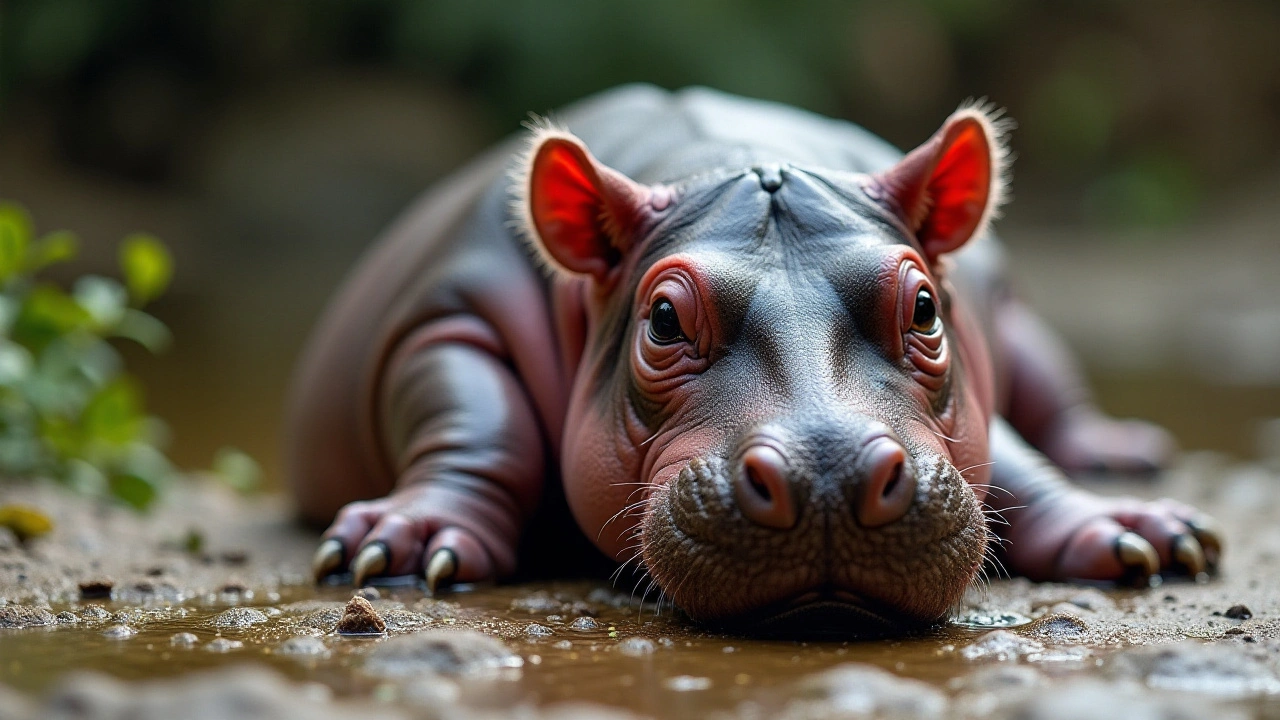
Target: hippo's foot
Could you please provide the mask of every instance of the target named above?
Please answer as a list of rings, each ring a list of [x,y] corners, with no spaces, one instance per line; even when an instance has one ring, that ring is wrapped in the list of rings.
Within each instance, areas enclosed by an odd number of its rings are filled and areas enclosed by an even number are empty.
[[[1168,499],[1149,502],[1131,498],[1105,498],[1075,489],[1037,502],[1016,517],[1007,534],[1009,541],[1006,553],[1010,571],[1038,580],[1097,580],[1143,585],[1154,575],[1182,575],[1197,578],[1215,570],[1222,551],[1221,534],[1211,517],[1185,505]]]
[[[405,487],[382,499],[349,503],[340,511],[325,535],[312,564],[317,580],[349,569],[358,588],[375,576],[424,575],[429,591],[451,583],[487,580],[511,571],[514,565],[517,528],[505,520],[509,515],[488,497],[465,489],[432,483]]]
[[[1094,472],[1133,475],[1153,475],[1168,465],[1177,447],[1170,434],[1161,427],[1140,420],[1118,420],[1091,409],[1082,409],[1066,415],[1042,442],[1041,451],[1058,465],[1070,473]]]

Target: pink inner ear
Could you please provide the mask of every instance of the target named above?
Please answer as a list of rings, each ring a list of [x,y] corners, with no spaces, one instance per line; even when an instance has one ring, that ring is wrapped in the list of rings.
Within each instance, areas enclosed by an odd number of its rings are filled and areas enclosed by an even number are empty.
[[[611,245],[602,225],[603,201],[597,185],[599,179],[590,168],[590,160],[581,149],[569,141],[552,139],[539,149],[530,175],[530,210],[535,228],[548,252],[559,262],[572,271],[604,275],[618,251]]]
[[[917,235],[930,255],[939,255],[958,248],[974,233],[981,221],[989,200],[992,178],[991,151],[986,134],[981,124],[973,120],[962,120],[949,128],[943,143],[943,150],[928,182],[927,195],[931,206]]]

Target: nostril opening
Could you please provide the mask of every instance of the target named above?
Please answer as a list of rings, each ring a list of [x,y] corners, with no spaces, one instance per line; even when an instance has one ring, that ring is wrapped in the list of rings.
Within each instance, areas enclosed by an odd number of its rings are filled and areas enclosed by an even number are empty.
[[[903,468],[903,464],[900,460],[893,468],[891,477],[882,490],[881,497],[886,498],[890,497],[899,484],[901,480]]]
[[[772,502],[772,494],[767,484],[762,481],[758,476],[756,468],[748,466],[747,471],[747,476],[749,484],[753,490],[760,498],[766,502]]]

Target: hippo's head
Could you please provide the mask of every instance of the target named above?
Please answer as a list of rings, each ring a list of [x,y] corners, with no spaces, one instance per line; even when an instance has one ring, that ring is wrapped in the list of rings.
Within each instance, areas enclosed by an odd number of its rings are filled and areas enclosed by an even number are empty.
[[[990,117],[969,107],[951,116],[936,135],[889,170],[869,175],[782,164],[727,169],[658,185],[643,185],[598,162],[580,140],[564,131],[539,130],[527,160],[527,197],[521,198],[531,241],[554,271],[583,288],[586,317],[584,348],[567,417],[561,460],[566,495],[580,527],[617,561],[642,563],[657,589],[696,620],[761,627],[786,627],[792,620],[872,631],[939,620],[954,605],[980,569],[989,538],[983,512],[991,399],[989,360],[946,278],[947,256],[983,230],[1000,202],[1004,152]]]

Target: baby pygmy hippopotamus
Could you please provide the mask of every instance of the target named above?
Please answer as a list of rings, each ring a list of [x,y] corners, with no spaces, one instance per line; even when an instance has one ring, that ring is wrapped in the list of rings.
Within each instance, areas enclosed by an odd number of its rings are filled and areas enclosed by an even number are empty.
[[[1009,293],[990,224],[1006,194],[1007,161],[1002,121],[984,106],[962,106],[931,138],[905,156],[855,125],[699,88],[675,92],[633,85],[594,96],[484,155],[428,192],[357,267],[321,321],[298,369],[289,418],[289,478],[304,517],[329,528],[314,561],[318,578],[350,568],[358,585],[376,575],[424,574],[429,588],[510,576],[531,561],[521,542],[572,524],[612,562],[640,568],[656,590],[695,620],[755,628],[822,623],[851,632],[932,622],[944,617],[990,558],[1028,578],[1110,580],[1212,570],[1221,542],[1208,517],[1182,504],[1098,497],[1069,484],[1062,470],[1152,471],[1165,462],[1173,444],[1158,427],[1107,418],[1092,404],[1076,367],[1053,334]],[[568,505],[559,528],[526,530]],[[536,559],[554,564],[558,550],[544,545]]]

